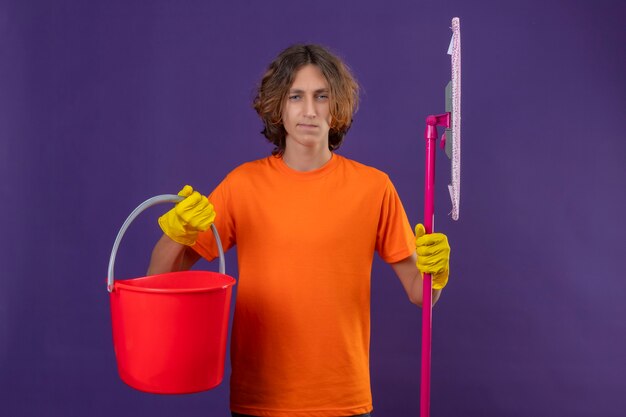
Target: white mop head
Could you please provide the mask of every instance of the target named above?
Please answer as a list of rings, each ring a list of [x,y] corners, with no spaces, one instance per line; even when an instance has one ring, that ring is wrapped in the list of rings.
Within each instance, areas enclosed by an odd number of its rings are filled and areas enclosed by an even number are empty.
[[[451,56],[452,79],[451,80],[451,110],[446,109],[451,112],[451,128],[452,138],[448,137],[447,140],[451,139],[452,145],[451,154],[451,184],[448,186],[452,203],[452,210],[451,215],[454,220],[459,220],[460,190],[461,154],[461,43],[460,26],[459,17],[452,18],[452,29],[453,33],[450,46],[448,52]]]

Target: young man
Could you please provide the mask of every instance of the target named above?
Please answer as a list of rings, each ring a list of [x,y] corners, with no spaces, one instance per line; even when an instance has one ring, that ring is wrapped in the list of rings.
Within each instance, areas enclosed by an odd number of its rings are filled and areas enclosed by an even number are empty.
[[[185,199],[158,220],[165,234],[154,248],[148,274],[188,269],[202,256],[212,260],[218,253],[208,226],[214,221],[226,249],[237,246],[239,266],[238,288],[231,344],[231,411],[235,416],[315,417],[368,416],[372,409],[369,373],[370,305],[370,275],[374,252],[391,265],[401,282],[411,302],[422,305],[422,281],[420,272],[433,274],[433,300],[437,300],[447,281],[450,248],[443,234],[424,235],[423,226],[418,225],[416,239],[395,189],[386,174],[335,154],[351,124],[358,99],[358,87],[347,67],[326,49],[315,45],[295,45],[283,51],[269,67],[261,83],[254,105],[265,126],[263,133],[275,146],[272,156],[244,164],[232,171],[207,198],[187,186],[180,193]]]

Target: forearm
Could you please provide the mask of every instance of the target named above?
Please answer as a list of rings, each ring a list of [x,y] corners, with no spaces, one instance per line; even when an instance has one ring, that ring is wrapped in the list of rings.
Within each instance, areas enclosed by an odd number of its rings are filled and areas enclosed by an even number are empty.
[[[399,262],[391,264],[391,265],[402,284],[410,301],[414,304],[421,307],[423,303],[423,280],[419,271],[416,266],[416,255],[414,254]],[[432,290],[432,306],[436,303],[441,294],[441,290]]]
[[[166,235],[163,235],[153,249],[147,273],[147,276],[177,271],[188,270],[197,261],[199,257],[194,250],[185,245],[175,242]]]
[[[413,279],[409,297],[412,303],[418,306],[423,307],[423,280],[421,275],[418,271],[418,273]],[[432,305],[434,306],[440,297],[442,290],[440,289],[432,289]]]

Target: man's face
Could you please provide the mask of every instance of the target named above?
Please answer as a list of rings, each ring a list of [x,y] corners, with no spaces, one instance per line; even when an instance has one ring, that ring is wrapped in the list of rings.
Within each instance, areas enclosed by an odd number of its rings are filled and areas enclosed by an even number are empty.
[[[310,64],[300,68],[297,72],[293,83],[283,104],[282,121],[287,134],[286,139],[286,147],[305,147],[311,150],[328,150],[328,142],[329,126],[331,121],[330,110],[330,90],[327,82],[317,65]]]

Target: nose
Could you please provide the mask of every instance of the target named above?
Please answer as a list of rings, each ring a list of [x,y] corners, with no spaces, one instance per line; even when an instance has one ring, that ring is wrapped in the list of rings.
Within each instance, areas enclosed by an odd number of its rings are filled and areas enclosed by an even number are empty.
[[[315,118],[316,116],[315,101],[314,97],[308,96],[310,97],[306,97],[305,101],[304,112],[304,116],[308,118]]]

